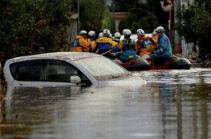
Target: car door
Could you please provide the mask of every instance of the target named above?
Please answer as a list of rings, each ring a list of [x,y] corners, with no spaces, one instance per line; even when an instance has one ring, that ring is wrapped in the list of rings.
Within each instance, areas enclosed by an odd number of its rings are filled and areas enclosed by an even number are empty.
[[[43,75],[44,65],[43,60],[26,60],[28,61],[17,62],[10,65],[10,70],[11,74],[15,80],[20,81],[36,81],[34,82],[40,81],[44,81]]]
[[[11,74],[14,79],[13,85],[18,86],[42,86],[61,85],[76,85],[76,83],[71,83],[70,81],[70,77],[76,75],[74,76],[79,76],[81,79],[81,83],[87,85],[91,85],[91,82],[76,68],[69,63],[61,60],[47,59],[40,59],[36,60],[30,60],[14,63],[10,65],[10,70]]]
[[[75,67],[69,63],[65,61],[59,60],[50,59],[46,59],[44,63],[45,63],[45,70],[44,75],[45,81],[52,82],[70,82],[70,77],[73,76],[77,76],[81,78],[81,83],[88,85],[92,84],[91,83],[85,75],[83,74]]]

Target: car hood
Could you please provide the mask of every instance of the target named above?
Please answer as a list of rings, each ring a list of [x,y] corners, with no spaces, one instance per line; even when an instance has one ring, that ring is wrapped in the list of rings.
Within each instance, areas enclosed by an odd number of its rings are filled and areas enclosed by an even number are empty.
[[[104,81],[100,81],[98,82],[98,86],[118,86],[133,87],[138,87],[142,86],[146,84],[146,81],[141,78],[142,77],[132,76],[128,76],[130,77],[120,79],[120,78],[113,79]]]

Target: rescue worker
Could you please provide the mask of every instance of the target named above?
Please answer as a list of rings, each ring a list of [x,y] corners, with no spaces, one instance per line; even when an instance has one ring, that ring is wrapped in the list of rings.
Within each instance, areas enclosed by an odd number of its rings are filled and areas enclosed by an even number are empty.
[[[153,33],[152,31],[152,36],[153,37],[149,38],[150,43],[151,42],[150,46],[147,47],[147,50],[152,54],[155,49],[157,45],[158,36],[157,35],[156,29],[154,29]]]
[[[121,34],[118,32],[117,31],[114,35],[114,37],[113,41],[117,42],[118,44],[120,41]]]
[[[90,42],[89,42],[86,40],[87,36],[87,32],[85,30],[81,30],[79,34],[79,36],[77,36],[74,42],[73,47],[73,52],[89,52],[91,50],[90,46]]]
[[[110,33],[111,32],[107,29],[104,29],[103,32],[103,37],[97,39],[99,40],[95,41],[99,44],[97,45],[99,53],[100,54],[102,54],[107,57],[112,58],[111,51],[113,47],[117,46],[117,43],[115,42],[110,38],[109,39]]]
[[[117,55],[116,53],[116,57],[122,62],[125,62],[132,59],[136,59],[137,57],[135,50],[134,51],[135,45],[135,40],[130,39],[130,37],[132,34],[130,30],[128,29],[124,29],[123,31],[124,39],[121,41],[123,42],[118,45],[118,48],[123,51],[119,54]]]
[[[138,29],[137,32],[138,39],[135,46],[136,53],[142,57],[143,56],[145,58],[149,58],[150,56],[149,57],[150,52],[146,49],[150,46],[150,43],[147,36],[145,36],[145,33],[143,29]]]
[[[172,50],[170,42],[168,38],[165,34],[165,30],[162,26],[158,26],[156,30],[158,35],[158,42],[157,40],[158,45],[155,49],[154,54],[151,55],[152,58],[170,58],[172,55]]]
[[[94,32],[96,31],[89,31],[88,35],[89,39],[88,40],[90,43],[90,48],[91,48],[90,52],[95,52],[95,49],[97,44],[95,40],[96,33]]]
[[[121,36],[122,35],[118,32],[117,31],[114,35],[114,37],[113,41],[115,41],[118,45],[115,47],[113,49],[113,53],[120,52],[121,50],[118,46],[123,46],[123,42],[120,40]]]

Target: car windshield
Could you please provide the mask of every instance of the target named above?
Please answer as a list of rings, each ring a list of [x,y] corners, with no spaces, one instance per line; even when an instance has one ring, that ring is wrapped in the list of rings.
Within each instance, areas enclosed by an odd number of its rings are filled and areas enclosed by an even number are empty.
[[[92,57],[88,58],[82,59],[75,61],[75,62],[83,67],[93,76],[98,80],[103,80],[116,78],[121,77],[127,76],[131,74],[130,72],[129,72],[125,69],[116,64],[110,60],[104,57]]]

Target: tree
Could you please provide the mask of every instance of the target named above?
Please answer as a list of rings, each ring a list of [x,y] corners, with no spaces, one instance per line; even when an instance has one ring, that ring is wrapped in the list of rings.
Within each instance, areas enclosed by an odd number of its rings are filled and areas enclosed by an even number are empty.
[[[134,33],[139,28],[141,28],[145,30],[145,32],[152,32],[157,26],[161,25],[165,27],[166,28],[167,27],[168,19],[168,13],[164,12],[162,9],[159,1],[149,0],[145,3],[144,3],[139,0],[132,0],[134,1],[126,0],[116,0],[115,3],[117,7],[115,8],[116,12],[121,11],[126,11],[130,14],[123,19],[122,19],[120,23],[119,30],[121,30],[125,28],[130,28]]]
[[[87,30],[87,31],[91,30],[95,30],[96,31],[101,30],[102,20],[103,20],[104,12],[106,8],[105,5],[105,1],[103,0],[81,0],[80,3],[80,24],[81,22],[80,28],[83,29]]]
[[[1,0],[0,7],[2,7],[0,10],[0,39],[1,37],[0,46],[1,60],[10,58],[16,56],[27,55],[48,52],[67,50],[66,33],[66,25],[70,24],[68,18],[73,13],[69,10],[72,8],[72,0],[47,0],[49,1],[43,0],[23,0],[19,1],[13,0]]]
[[[177,13],[177,17],[180,21],[181,24],[177,24],[177,29],[180,35],[185,37],[186,41],[188,42],[192,42],[195,44],[199,45],[199,56],[202,57],[206,56],[206,55],[210,57],[211,49],[209,42],[208,44],[210,37],[211,39],[211,20],[210,11],[211,3],[206,0],[205,1],[197,0],[193,5],[189,5],[188,9],[184,9],[180,12]]]
[[[116,31],[115,30],[115,27],[114,18],[111,14],[109,9],[108,6],[104,12],[104,16],[102,21],[102,25],[101,29],[103,30],[104,29],[108,29],[112,32]]]
[[[144,5],[139,8],[135,8],[132,10],[131,10],[130,14],[121,20],[120,23],[119,30],[124,30],[122,29],[127,28],[131,29],[132,32],[136,33],[136,30],[141,28],[146,32],[152,32],[159,24],[159,23],[158,19],[156,15],[146,10],[145,9]]]
[[[140,5],[139,0],[115,0],[114,2],[115,8],[115,12],[129,12],[132,10],[130,9],[136,8]]]

